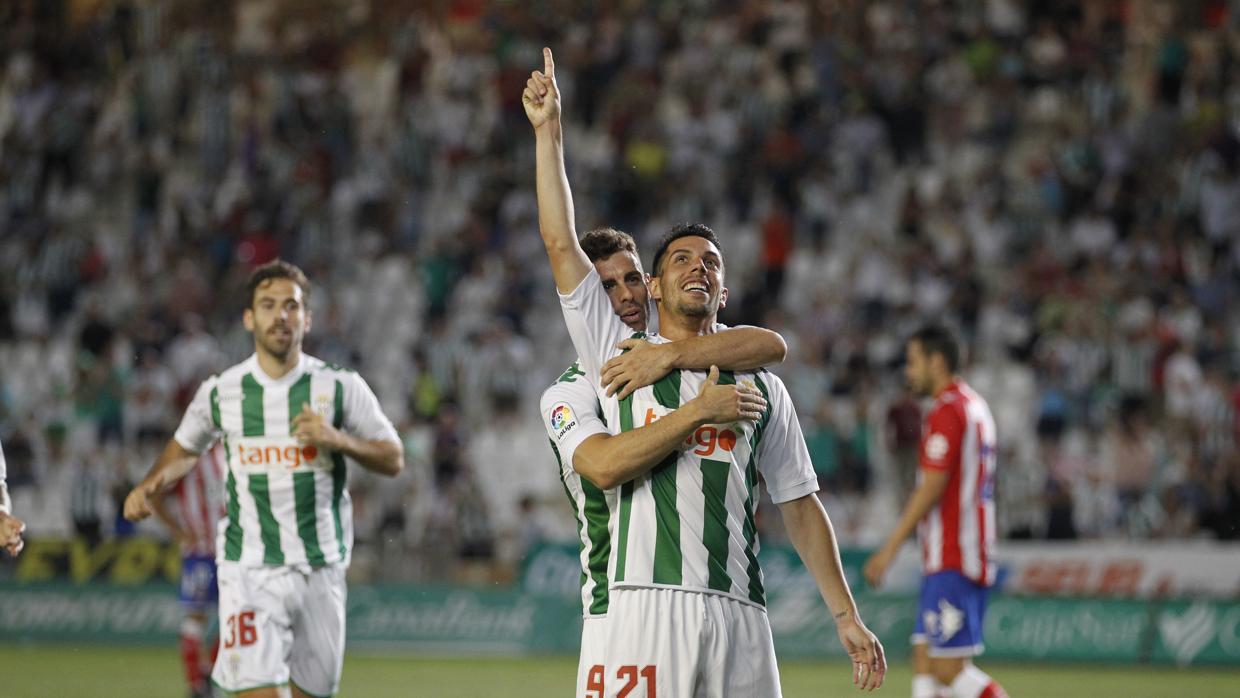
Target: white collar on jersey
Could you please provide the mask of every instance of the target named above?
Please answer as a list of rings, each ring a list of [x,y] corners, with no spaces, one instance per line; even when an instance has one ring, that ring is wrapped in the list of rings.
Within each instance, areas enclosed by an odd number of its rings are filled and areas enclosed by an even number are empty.
[[[273,378],[264,371],[258,361],[256,352],[247,360],[250,365],[250,372],[259,383],[265,387],[274,387],[283,386],[295,382],[305,370],[307,366],[308,355],[303,351],[300,355],[298,363],[294,368],[279,378]]]

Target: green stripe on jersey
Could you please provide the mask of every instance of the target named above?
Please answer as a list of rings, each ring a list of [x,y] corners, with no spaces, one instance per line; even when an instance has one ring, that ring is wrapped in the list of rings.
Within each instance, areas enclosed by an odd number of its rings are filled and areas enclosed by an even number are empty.
[[[765,606],[765,595],[761,577],[761,573],[755,550],[756,538],[756,527],[754,511],[756,506],[757,471],[756,462],[758,446],[770,417],[771,410],[769,392],[761,378],[759,373],[754,373],[754,381],[768,405],[756,423],[750,439],[750,457],[745,470],[747,492],[744,509],[745,517],[743,532],[747,562],[747,574],[749,578],[749,600]]]
[[[587,612],[592,615],[602,615],[607,613],[609,603],[607,569],[611,546],[607,528],[609,513],[604,493],[585,478],[578,477],[585,499],[583,507],[579,507],[569,488],[560,451],[553,440],[549,441],[560,470],[560,480],[573,508],[578,530],[579,541],[584,528],[581,520],[585,521],[584,532],[589,543],[586,568],[582,569],[580,582],[583,589],[588,579],[593,581],[592,598]]]
[[[227,436],[224,436],[224,446],[229,465],[226,485],[227,499],[226,508],[229,521],[225,531],[225,561],[239,561],[242,552],[243,532],[240,522],[240,511],[236,479],[231,468],[231,452],[228,442]]]
[[[730,592],[732,582],[727,570],[729,546],[728,547],[727,512],[725,501],[731,463],[723,461],[701,459],[703,482],[704,510],[703,541],[708,553],[708,587],[717,591]]]
[[[241,380],[242,394],[243,436],[265,436],[265,429],[263,398],[263,388],[251,374],[246,374]]]
[[[340,512],[340,504],[346,484],[347,470],[343,455],[338,452],[332,452],[332,498],[331,503],[335,530],[339,546],[339,554],[342,561],[346,555],[346,548]],[[333,427],[339,429],[343,426],[344,417],[343,384],[337,379],[335,385],[333,404]]]
[[[307,562],[314,567],[325,565],[325,557],[319,544],[315,511],[316,496],[315,477],[314,472],[301,472],[293,474],[294,493],[297,524],[299,535],[305,547]]]
[[[293,428],[293,420],[299,415],[302,410],[304,405],[308,405],[310,401],[311,385],[311,373],[305,373],[288,389],[288,398],[289,430],[291,435]]]
[[[588,563],[591,575],[595,583],[590,613],[598,615],[607,613],[609,605],[607,570],[611,545],[608,528],[610,514],[604,492],[584,478],[581,478],[582,489],[585,495],[585,515],[587,523],[587,535],[591,543],[591,550],[588,557]]]
[[[298,532],[305,548],[308,563],[316,567],[325,565],[325,557],[322,552],[317,532],[315,472],[310,471],[293,474],[295,514]],[[311,373],[304,373],[288,390],[289,433],[293,434],[293,421],[310,401],[311,385]]]
[[[212,423],[217,430],[222,428],[222,423],[220,413],[218,386],[212,388],[209,396],[209,400]]]
[[[264,555],[263,562],[267,565],[281,565],[284,561],[284,556],[281,548],[279,526],[273,515],[270,500],[268,485],[268,476],[264,474],[254,474],[249,476],[249,490],[255,502],[260,526],[260,535],[264,548]]]
[[[619,515],[617,539],[617,560],[615,576],[617,582],[624,582],[627,552],[628,536],[631,516],[633,485],[634,481],[630,480],[621,486],[619,507]],[[619,401],[620,413],[620,428],[622,432],[633,430],[632,394]]]
[[[673,451],[650,472],[650,483],[655,505],[656,531],[652,582],[659,584],[681,585],[683,579],[683,556],[680,539],[680,516],[677,507],[677,490],[676,486],[678,451]],[[680,370],[673,370],[653,385],[653,391],[657,401],[665,408],[674,409],[680,407]]]

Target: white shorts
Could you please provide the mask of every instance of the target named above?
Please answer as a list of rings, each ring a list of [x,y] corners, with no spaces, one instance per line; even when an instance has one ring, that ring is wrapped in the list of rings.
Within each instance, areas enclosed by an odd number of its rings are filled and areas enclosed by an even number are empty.
[[[293,683],[310,696],[331,696],[338,690],[344,653],[346,592],[345,567],[341,565],[312,568],[306,566],[244,567],[236,563],[222,562],[218,567],[220,643],[218,656],[212,672],[212,680],[225,691],[235,692]]]
[[[611,589],[603,667],[603,690],[579,693],[587,698],[645,698],[649,695],[690,698],[781,697],[781,692],[771,630],[765,609],[726,596],[675,589],[645,588]]]
[[[598,689],[604,684],[604,669],[606,661],[606,615],[597,617],[584,617],[583,623],[577,679],[577,690],[575,695],[579,697],[598,693]]]

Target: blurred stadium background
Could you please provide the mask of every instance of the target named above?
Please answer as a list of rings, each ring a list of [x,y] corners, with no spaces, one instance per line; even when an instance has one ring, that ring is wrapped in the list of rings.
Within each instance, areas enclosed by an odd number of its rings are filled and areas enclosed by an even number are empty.
[[[968,379],[995,410],[1002,452],[997,486],[1005,571],[986,626],[993,673],[1016,695],[1233,695],[1240,679],[1240,263],[1240,3],[1235,0],[878,0],[627,2],[432,0],[11,0],[0,4],[0,431],[16,513],[29,523],[27,551],[0,564],[0,695],[178,695],[176,551],[157,524],[127,525],[117,506],[166,441],[199,380],[251,352],[239,316],[248,269],[279,255],[304,267],[315,285],[309,353],[360,369],[402,432],[408,467],[395,484],[352,471],[358,542],[350,575],[350,651],[341,695],[567,695],[578,634],[572,521],[536,409],[538,393],[573,359],[536,229],[532,138],[518,95],[544,44],[555,48],[579,228],[612,224],[647,242],[680,220],[706,221],[724,240],[731,300],[722,320],[780,330],[791,350],[778,372],[790,386],[865,615],[895,657],[905,654],[917,571],[910,549],[883,594],[864,590],[858,564],[891,527],[913,475],[921,407],[900,386],[902,338],[928,318],[952,322],[969,346]],[[770,511],[759,517],[774,627],[791,697],[848,691],[831,628]],[[897,664],[887,694],[907,694],[907,667]]]

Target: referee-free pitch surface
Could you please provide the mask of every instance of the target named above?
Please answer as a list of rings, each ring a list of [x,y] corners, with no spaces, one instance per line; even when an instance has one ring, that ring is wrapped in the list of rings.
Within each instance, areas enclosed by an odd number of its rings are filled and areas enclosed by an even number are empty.
[[[340,698],[373,698],[417,696],[429,698],[569,698],[573,692],[576,658],[565,656],[503,657],[439,657],[402,653],[378,654],[350,652],[346,659]],[[162,698],[186,696],[176,648],[143,648],[0,644],[0,694],[8,698],[41,698],[47,696]],[[1003,683],[1013,697],[1094,698],[1172,698],[1178,696],[1237,696],[1240,668],[1186,669],[1092,665],[1059,665],[981,661],[984,668]],[[837,662],[782,661],[780,665],[785,698],[863,695],[851,686],[847,665]],[[890,668],[886,685],[872,695],[907,696],[911,670],[901,662]]]

